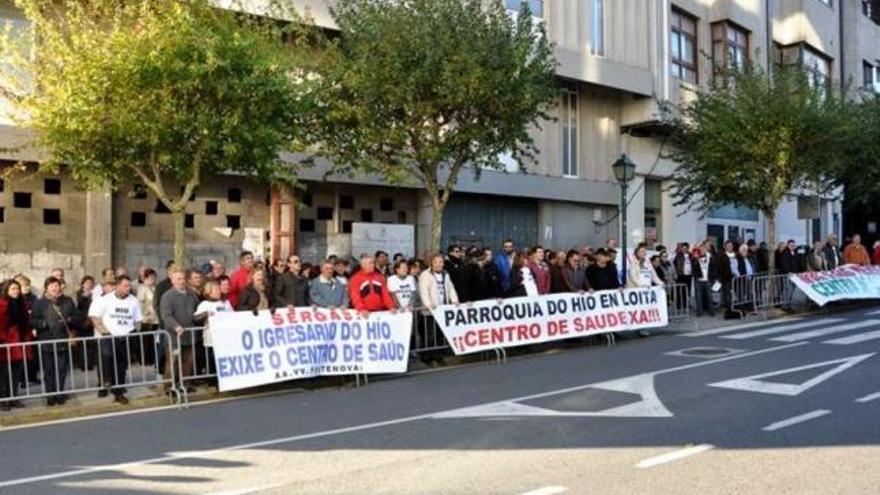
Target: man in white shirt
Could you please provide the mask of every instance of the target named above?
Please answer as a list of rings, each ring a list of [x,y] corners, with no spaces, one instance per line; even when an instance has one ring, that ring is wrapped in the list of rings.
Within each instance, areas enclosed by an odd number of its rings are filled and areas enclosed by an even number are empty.
[[[89,316],[94,324],[95,334],[101,338],[100,341],[104,388],[111,388],[116,403],[126,405],[130,402],[125,396],[125,386],[129,356],[127,335],[138,329],[142,318],[138,300],[131,294],[132,280],[126,275],[121,275],[116,281],[115,290],[94,300],[89,309]]]

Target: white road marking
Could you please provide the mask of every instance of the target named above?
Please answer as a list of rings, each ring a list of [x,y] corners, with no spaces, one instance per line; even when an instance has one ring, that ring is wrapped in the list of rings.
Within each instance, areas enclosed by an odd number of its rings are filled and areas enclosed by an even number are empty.
[[[708,336],[753,328],[761,326],[768,326],[788,322],[797,321],[803,319],[803,317],[794,317],[771,321],[762,321],[744,324],[734,325],[690,333],[678,334],[683,337],[697,337]]]
[[[816,363],[739,378],[708,384],[708,386],[753,392],[790,396],[796,396],[867,359],[875,355],[876,353],[855,356]],[[784,383],[760,380],[765,378],[793,373],[815,368],[825,367],[837,363],[841,364],[800,384]]]
[[[862,403],[867,403],[875,400],[880,399],[880,392],[876,392],[878,393],[873,393],[865,396],[855,400],[857,401],[855,402]]]
[[[823,344],[846,345],[856,344],[873,340],[880,339],[880,329],[879,331],[868,332],[841,338],[822,342]]]
[[[182,459],[196,459],[227,452],[265,447],[385,427],[408,423],[430,418],[453,410],[445,410],[340,428],[228,446],[208,450],[173,453],[159,457],[114,464],[92,466],[66,471],[59,471],[31,477],[0,481],[0,488],[30,484],[39,482],[73,477],[93,473],[120,470]],[[789,349],[807,344],[805,342],[777,346],[721,358],[715,360],[699,362],[655,371],[653,375],[660,375],[768,353]],[[530,400],[591,387],[594,384],[587,384],[484,404],[485,405],[503,402]]]
[[[558,486],[548,486],[520,494],[523,495],[554,495],[562,493],[568,490],[566,487]]]
[[[643,469],[649,468],[668,463],[705,452],[714,448],[714,446],[710,444],[701,444],[647,459],[639,462],[635,467]]]
[[[209,493],[208,495],[245,495],[280,487],[283,484],[272,484],[258,487],[239,489]]]
[[[830,410],[821,409],[770,424],[762,429],[764,431],[771,432],[808,421],[831,414]]]
[[[874,310],[876,311],[872,311],[865,314],[867,316],[871,316],[880,315],[880,310]]]
[[[835,326],[787,335],[771,339],[770,340],[782,342],[794,342],[837,333],[841,333],[863,328],[880,325],[880,320],[869,319],[865,321]]]
[[[735,339],[740,340],[786,332],[788,331],[828,324],[838,323],[846,320],[839,318],[827,318],[825,319],[813,320],[795,324],[776,326],[766,329],[732,335],[723,336],[720,338],[729,339]]]

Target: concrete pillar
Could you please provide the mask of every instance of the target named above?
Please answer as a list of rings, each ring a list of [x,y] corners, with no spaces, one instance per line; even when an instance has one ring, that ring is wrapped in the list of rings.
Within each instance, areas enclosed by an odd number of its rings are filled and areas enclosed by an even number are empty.
[[[83,260],[83,266],[86,273],[98,277],[102,268],[112,267],[113,229],[113,194],[108,191],[87,191],[86,196],[86,227]]]
[[[420,256],[426,252],[429,248],[431,237],[431,227],[433,215],[433,207],[431,199],[426,191],[419,191],[417,199],[417,209],[415,225],[416,239],[416,255]]]

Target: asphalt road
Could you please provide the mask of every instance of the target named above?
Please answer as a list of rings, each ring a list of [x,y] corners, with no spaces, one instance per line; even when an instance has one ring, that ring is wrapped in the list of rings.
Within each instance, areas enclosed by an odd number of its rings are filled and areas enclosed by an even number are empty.
[[[0,494],[19,494],[326,494],[510,494],[551,495],[559,493],[790,494],[880,494],[880,310],[873,308],[735,327],[622,341],[614,348],[587,347],[513,359],[505,364],[478,364],[373,383],[363,388],[287,394],[197,406],[187,410],[165,410],[1,431]]]

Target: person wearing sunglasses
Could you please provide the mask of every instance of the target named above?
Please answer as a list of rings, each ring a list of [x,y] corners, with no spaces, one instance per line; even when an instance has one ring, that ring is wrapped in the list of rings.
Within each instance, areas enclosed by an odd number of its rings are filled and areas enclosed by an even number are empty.
[[[287,262],[287,271],[277,276],[273,292],[276,307],[301,307],[309,305],[309,278],[302,270],[301,258],[297,255],[293,254],[288,257]]]

